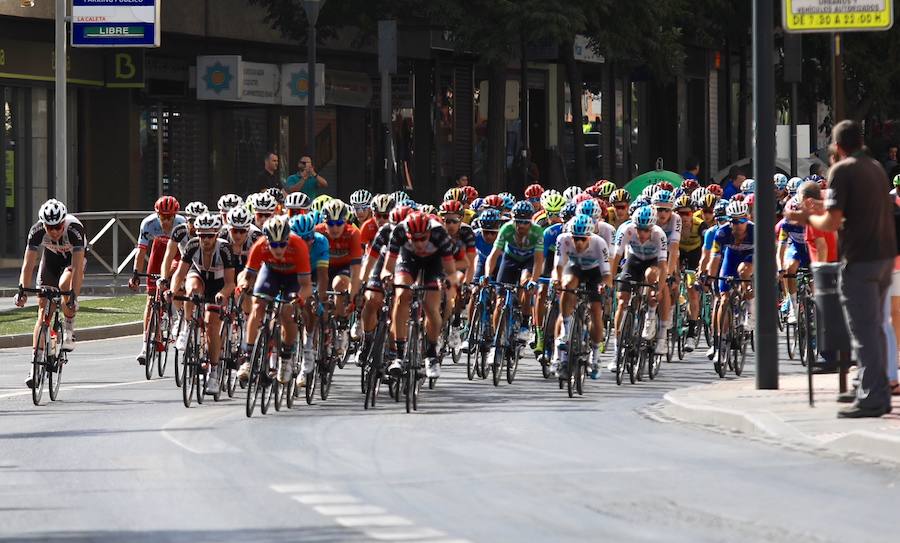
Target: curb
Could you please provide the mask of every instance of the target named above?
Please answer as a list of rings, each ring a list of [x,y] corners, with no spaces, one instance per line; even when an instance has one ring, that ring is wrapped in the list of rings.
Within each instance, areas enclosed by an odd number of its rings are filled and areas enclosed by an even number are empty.
[[[76,330],[76,337],[78,341],[87,341],[105,339],[137,335],[141,334],[143,330],[143,321],[138,321],[134,322],[114,325],[85,328]],[[32,333],[0,336],[0,349],[7,348],[13,348],[28,347],[32,345],[33,337]]]
[[[750,436],[774,439],[780,442],[810,449],[824,450],[845,455],[849,454],[860,457],[900,464],[900,437],[881,434],[867,430],[856,430],[824,440],[816,439],[807,435],[792,427],[774,414],[766,411],[750,411],[746,412],[715,406],[702,399],[689,399],[684,397],[696,389],[705,388],[710,384],[667,392],[663,397],[666,404],[663,408],[664,412],[677,421],[714,427],[737,432]]]
[[[83,285],[80,292],[80,296],[97,296],[104,297],[121,296],[144,293],[144,290],[133,291],[126,286],[113,286],[109,285],[103,286],[95,286]],[[0,298],[13,298],[18,292],[17,287],[5,287],[0,289]]]

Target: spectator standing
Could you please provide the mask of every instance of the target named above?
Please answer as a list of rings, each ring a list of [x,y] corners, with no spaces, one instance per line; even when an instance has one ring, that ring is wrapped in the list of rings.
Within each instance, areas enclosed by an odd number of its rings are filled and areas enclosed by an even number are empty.
[[[699,181],[700,164],[698,159],[692,157],[688,159],[685,169],[681,176],[686,180],[691,179]]]
[[[729,171],[727,178],[723,182],[723,199],[731,199],[736,194],[741,193],[741,185],[747,178],[746,174],[739,168],[734,165]]]
[[[279,158],[277,154],[271,151],[264,154],[264,166],[262,171],[257,175],[254,187],[250,187],[246,192],[248,193],[264,191],[269,188],[281,186],[281,182],[278,176]]]
[[[311,201],[321,194],[322,190],[328,187],[328,181],[317,173],[309,156],[302,156],[298,162],[298,172],[288,177],[285,182],[285,189],[287,193],[301,191],[308,195]]]
[[[462,188],[469,185],[470,183],[469,178],[467,175],[463,174],[458,177],[455,181],[455,185],[454,186],[458,188]]]
[[[828,182],[830,193],[824,205],[810,200],[803,209],[786,213],[789,219],[825,231],[835,231],[842,228],[837,242],[842,263],[839,284],[841,301],[859,368],[859,384],[854,404],[838,412],[840,418],[878,417],[891,412],[891,398],[887,375],[887,340],[884,328],[884,302],[891,283],[891,275],[897,250],[891,201],[885,197],[886,174],[880,163],[864,155],[862,129],[856,121],[845,120],[834,126],[832,136],[839,160],[829,171]]]
[[[889,177],[893,177],[894,171],[898,165],[898,146],[895,144],[890,144],[886,153],[885,159],[882,163],[886,173]]]

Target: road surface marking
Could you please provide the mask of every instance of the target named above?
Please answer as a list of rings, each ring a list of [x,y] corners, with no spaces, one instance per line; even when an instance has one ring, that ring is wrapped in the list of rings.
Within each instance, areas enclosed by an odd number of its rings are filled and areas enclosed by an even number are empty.
[[[325,493],[334,491],[332,486],[325,484],[299,483],[293,484],[279,484],[271,485],[270,488],[276,492],[285,494],[294,493]]]
[[[380,515],[378,516],[357,516],[335,517],[335,522],[345,527],[352,527],[385,526],[410,526],[414,523],[406,518],[390,515]]]
[[[434,538],[447,535],[437,530],[429,528],[409,528],[407,529],[371,530],[365,531],[365,535],[374,539],[381,541],[405,541]]]
[[[386,512],[383,508],[372,505],[341,504],[342,505],[319,505],[314,507],[315,511],[322,515],[329,516],[371,515],[384,515]]]
[[[359,499],[353,496],[345,494],[299,494],[291,498],[305,505],[343,504],[352,504],[359,503]]]
[[[149,381],[143,378],[143,380],[124,382],[111,383],[87,385],[63,386],[60,389],[61,392],[66,391],[89,389],[101,389],[133,385],[145,383],[155,382],[159,380],[153,380]],[[22,396],[31,396],[31,390],[26,390],[8,394],[0,395],[0,399],[12,398]]]

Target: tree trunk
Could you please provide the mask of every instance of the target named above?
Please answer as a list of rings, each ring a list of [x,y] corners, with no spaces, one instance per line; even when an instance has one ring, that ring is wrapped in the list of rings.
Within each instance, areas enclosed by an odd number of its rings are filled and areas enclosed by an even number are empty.
[[[574,149],[575,175],[574,179],[570,180],[572,185],[583,186],[587,181],[587,168],[584,149],[585,138],[582,128],[582,107],[583,84],[579,67],[574,58],[574,45],[573,40],[566,40],[560,44],[561,55],[565,66],[570,95]]]
[[[505,169],[506,153],[505,99],[506,95],[506,74],[505,65],[501,63],[492,63],[490,67],[488,98],[488,120],[487,171],[488,193],[497,193],[506,190],[506,173]]]

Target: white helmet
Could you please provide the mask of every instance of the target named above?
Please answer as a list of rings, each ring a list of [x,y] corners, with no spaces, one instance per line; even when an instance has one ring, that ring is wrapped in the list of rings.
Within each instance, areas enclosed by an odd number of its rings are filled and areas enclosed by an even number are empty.
[[[274,197],[267,193],[258,193],[254,200],[253,206],[254,208],[254,212],[267,212],[271,213],[275,211],[277,205],[277,201]]]
[[[372,199],[371,203],[374,213],[389,213],[395,204],[392,195],[388,194],[379,194]]]
[[[280,242],[287,241],[290,236],[291,231],[290,230],[288,220],[283,216],[276,215],[267,220],[263,227],[263,231],[270,242]]]
[[[740,188],[742,193],[747,194],[753,194],[755,191],[755,179],[747,179],[743,181]]]
[[[236,207],[243,205],[244,201],[239,195],[235,194],[225,194],[219,198],[217,205],[218,209],[222,212],[226,212]]]
[[[749,215],[749,207],[747,203],[739,200],[736,200],[729,203],[726,209],[727,215],[732,218],[737,217],[745,217]]]
[[[365,207],[369,206],[373,197],[371,193],[365,189],[360,189],[353,192],[350,197],[350,204],[355,207]]]
[[[196,217],[194,224],[195,230],[199,232],[213,232],[217,233],[222,227],[222,220],[219,214],[214,214],[207,212],[205,212]]]
[[[189,217],[197,218],[204,213],[206,213],[209,211],[207,206],[203,203],[198,201],[193,201],[186,205],[184,209],[184,213]]]
[[[311,204],[311,200],[308,195],[302,192],[290,192],[285,199],[285,209],[309,209]]]
[[[61,202],[55,199],[50,199],[41,206],[38,214],[39,220],[45,225],[50,226],[54,226],[62,223],[68,213],[66,206]]]
[[[567,200],[572,201],[576,198],[575,197],[584,192],[583,189],[577,186],[570,186],[564,190],[562,194]]]
[[[237,207],[228,211],[227,220],[229,226],[237,228],[249,228],[252,223],[253,225],[253,216],[245,207]]]

